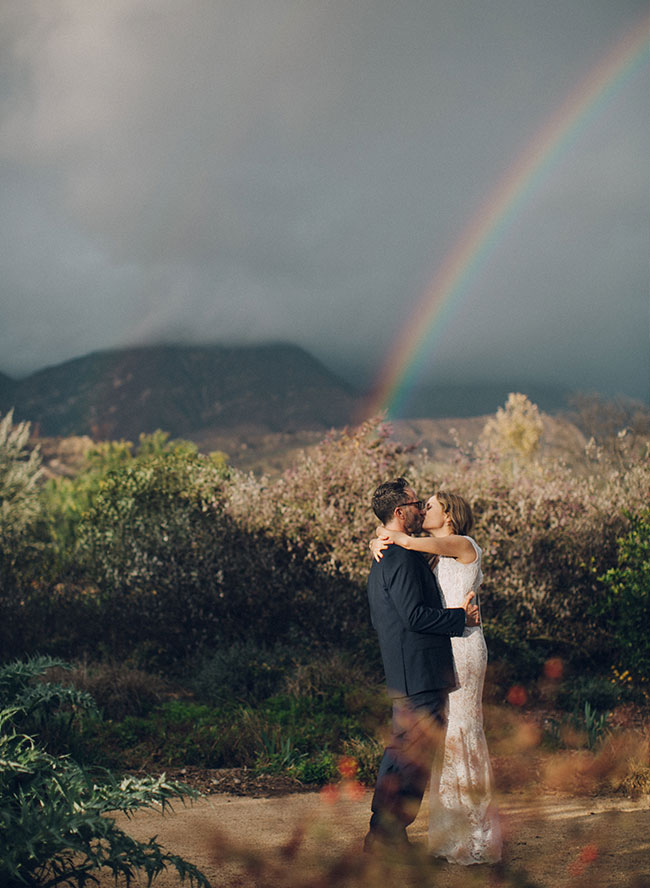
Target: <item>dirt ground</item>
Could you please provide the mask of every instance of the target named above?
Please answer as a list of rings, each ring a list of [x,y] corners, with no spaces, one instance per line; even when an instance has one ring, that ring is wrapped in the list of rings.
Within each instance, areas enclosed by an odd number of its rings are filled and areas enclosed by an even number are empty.
[[[128,833],[143,841],[155,835],[163,846],[198,865],[216,888],[247,888],[251,885],[277,886],[308,884],[344,851],[362,857],[361,844],[367,828],[371,791],[365,789],[359,797],[333,799],[317,791],[255,798],[218,792],[164,816],[154,811],[141,811],[131,820],[121,817],[117,821]],[[505,838],[504,859],[510,870],[522,869],[521,888],[561,888],[587,885],[593,888],[650,888],[650,796],[635,800],[618,797],[578,798],[545,792],[515,791],[501,794],[499,805]],[[488,867],[461,867],[444,864],[431,876],[416,875],[403,865],[377,864],[376,877],[362,883],[384,887],[422,885],[449,888],[503,885],[498,870]],[[224,842],[259,853],[278,870],[259,883],[246,872],[240,861],[217,859]],[[426,850],[428,809],[426,796],[418,817],[408,830],[412,842],[423,854]],[[155,879],[156,888],[177,888],[180,880],[172,870]],[[104,888],[115,885],[110,874],[100,884]],[[300,837],[295,855],[291,849],[292,839]],[[322,883],[330,888],[339,883],[330,880]]]

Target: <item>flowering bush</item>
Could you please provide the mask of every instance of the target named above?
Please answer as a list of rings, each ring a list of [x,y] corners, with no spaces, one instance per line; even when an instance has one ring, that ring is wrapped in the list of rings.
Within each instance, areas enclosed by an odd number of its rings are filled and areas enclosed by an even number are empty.
[[[526,639],[555,647],[559,646],[592,659],[611,650],[611,639],[595,605],[608,596],[602,574],[616,562],[617,538],[629,527],[630,515],[642,512],[650,498],[650,460],[635,454],[621,463],[619,450],[614,461],[601,450],[584,456],[582,473],[557,460],[540,459],[512,464],[509,447],[501,451],[484,442],[459,453],[455,463],[433,477],[431,466],[421,465],[416,487],[425,493],[443,487],[460,493],[472,503],[476,522],[473,534],[483,549],[484,582],[481,588],[482,609],[488,623],[488,631],[499,637],[511,625],[522,644]]]
[[[23,631],[25,648],[67,656],[89,650],[125,657],[139,651],[137,662],[163,664],[247,638],[262,645],[330,643],[376,659],[376,644],[368,619],[365,584],[370,562],[367,544],[377,522],[370,508],[371,494],[379,482],[405,474],[423,497],[442,487],[459,492],[473,504],[476,520],[474,534],[485,555],[482,605],[493,656],[507,653],[519,672],[537,671],[552,647],[594,662],[613,647],[603,618],[611,598],[606,573],[617,564],[617,542],[650,499],[650,464],[637,439],[633,449],[589,447],[579,471],[531,447],[539,431],[537,410],[522,396],[513,396],[478,444],[461,448],[454,463],[433,467],[426,458],[391,441],[389,428],[380,419],[328,436],[322,444],[299,457],[294,467],[276,479],[243,474],[181,442],[168,442],[162,433],[143,441],[135,452],[123,442],[100,447],[86,474],[55,488],[28,485],[23,496],[41,509],[40,527],[50,527],[51,538],[42,545],[58,553],[35,581],[33,573],[16,574],[0,591],[5,618],[0,623],[0,639],[8,656],[21,654],[16,640]],[[503,431],[513,427],[518,434],[493,437],[495,424]],[[65,511],[68,530],[54,539]]]
[[[529,458],[538,450],[543,431],[543,425],[538,407],[529,400],[526,395],[519,393],[510,393],[504,408],[499,407],[495,416],[487,421],[481,437],[495,450],[505,455],[510,455],[517,457]]]
[[[376,487],[384,480],[399,476],[410,469],[410,451],[390,440],[391,428],[378,418],[356,428],[330,434],[321,445],[299,456],[295,466],[274,481],[233,473],[227,491],[229,512],[236,521],[252,530],[262,530],[290,549],[299,547],[302,554],[317,563],[333,576],[341,573],[350,578],[365,583],[369,562],[367,543],[377,520],[371,511],[371,497]]]

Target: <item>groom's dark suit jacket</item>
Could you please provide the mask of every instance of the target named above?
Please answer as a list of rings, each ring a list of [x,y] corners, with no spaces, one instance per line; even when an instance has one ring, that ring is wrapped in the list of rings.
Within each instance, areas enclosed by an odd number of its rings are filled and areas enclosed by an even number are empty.
[[[424,556],[396,545],[389,545],[379,562],[373,560],[368,582],[368,592],[372,623],[378,634],[388,690],[392,695],[407,696],[431,690],[451,689],[457,686],[450,637],[462,635],[465,627],[465,611],[461,608],[444,609],[437,582]]]

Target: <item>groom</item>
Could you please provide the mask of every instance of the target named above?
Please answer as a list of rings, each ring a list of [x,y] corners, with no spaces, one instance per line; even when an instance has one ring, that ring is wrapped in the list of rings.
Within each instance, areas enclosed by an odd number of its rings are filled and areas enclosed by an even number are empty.
[[[444,733],[447,695],[456,685],[450,636],[462,636],[465,626],[478,626],[478,607],[470,604],[473,593],[468,596],[462,608],[444,609],[437,582],[424,555],[390,544],[379,562],[373,561],[368,582],[368,592],[372,624],[377,632],[389,692],[393,699],[392,733],[381,762],[372,803],[370,829],[364,841],[364,851],[371,853],[385,846],[408,846],[406,827],[416,818],[438,744]],[[380,485],[373,494],[372,505],[375,515],[387,528],[413,534],[420,532],[424,515],[424,504],[403,477]]]

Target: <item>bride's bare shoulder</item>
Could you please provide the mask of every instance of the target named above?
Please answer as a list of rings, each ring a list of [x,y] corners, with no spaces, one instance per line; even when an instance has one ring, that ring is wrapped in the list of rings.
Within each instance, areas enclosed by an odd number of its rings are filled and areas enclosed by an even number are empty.
[[[457,536],[457,539],[463,542],[459,542],[458,554],[456,558],[460,563],[469,565],[477,562],[480,558],[480,549],[473,538],[469,536]]]

